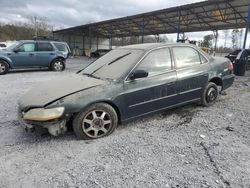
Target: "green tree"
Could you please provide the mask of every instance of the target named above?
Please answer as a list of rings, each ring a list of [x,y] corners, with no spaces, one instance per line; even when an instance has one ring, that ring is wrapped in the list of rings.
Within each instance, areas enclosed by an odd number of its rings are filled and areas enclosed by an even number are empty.
[[[31,39],[35,36],[51,36],[52,34],[52,27],[49,23],[48,19],[44,17],[37,17],[33,16],[35,17],[30,17],[26,23],[21,23],[5,24],[1,24],[0,22],[0,41],[13,40],[20,40]]]

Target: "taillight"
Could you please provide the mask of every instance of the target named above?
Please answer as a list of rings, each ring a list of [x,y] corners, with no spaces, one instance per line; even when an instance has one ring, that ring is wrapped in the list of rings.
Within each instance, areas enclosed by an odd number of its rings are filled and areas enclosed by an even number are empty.
[[[234,73],[233,72],[234,67],[232,62],[230,62],[229,67],[228,69],[230,74]]]

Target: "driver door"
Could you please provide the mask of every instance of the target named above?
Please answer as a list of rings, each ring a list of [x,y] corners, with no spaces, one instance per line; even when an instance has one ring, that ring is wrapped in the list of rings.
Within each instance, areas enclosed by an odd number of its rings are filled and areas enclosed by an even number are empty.
[[[175,104],[176,103],[177,95],[176,83],[177,79],[176,72],[177,71],[173,70],[172,61],[169,48],[162,48],[151,51],[134,70],[143,70],[148,72],[148,76],[144,78],[141,78],[133,80],[127,79],[124,83],[124,92],[122,96],[124,104],[125,109],[125,115],[124,119],[128,119],[159,110],[166,108]]]
[[[24,43],[17,47],[11,55],[9,56],[13,63],[13,65],[15,68],[28,67],[34,66],[36,61],[36,53],[35,51],[36,47],[35,42],[26,42],[28,43]]]

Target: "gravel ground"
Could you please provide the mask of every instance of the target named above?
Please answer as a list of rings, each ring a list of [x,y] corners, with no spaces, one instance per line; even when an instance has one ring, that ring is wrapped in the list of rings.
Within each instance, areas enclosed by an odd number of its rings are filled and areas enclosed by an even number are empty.
[[[246,77],[237,77],[233,87],[227,90],[226,95],[221,95],[216,104],[209,108],[205,108],[195,105],[191,105],[156,114],[121,126],[110,136],[92,141],[77,141],[72,131],[66,134],[56,138],[46,134],[42,136],[25,132],[20,125],[16,118],[16,106],[18,98],[30,88],[43,82],[49,82],[54,78],[72,73],[88,64],[92,60],[82,59],[69,59],[68,67],[64,72],[60,73],[45,71],[18,71],[0,77],[0,102],[1,106],[0,113],[0,187],[85,187],[91,188],[102,187],[163,187],[170,188],[185,187],[189,188],[210,187],[226,187],[233,188],[241,187],[250,188],[250,78],[250,71]]]

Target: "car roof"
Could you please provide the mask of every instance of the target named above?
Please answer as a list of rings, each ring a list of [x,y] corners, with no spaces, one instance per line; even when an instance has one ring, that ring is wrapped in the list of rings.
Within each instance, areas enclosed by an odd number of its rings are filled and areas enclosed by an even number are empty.
[[[66,43],[64,42],[59,41],[47,40],[21,40],[18,42],[48,42],[61,43]]]
[[[165,47],[178,46],[176,45],[181,46],[190,46],[194,47],[192,46],[198,47],[192,44],[182,43],[145,43],[143,44],[139,44],[124,46],[120,48],[135,49],[139,49],[147,51],[150,50],[161,47]]]

